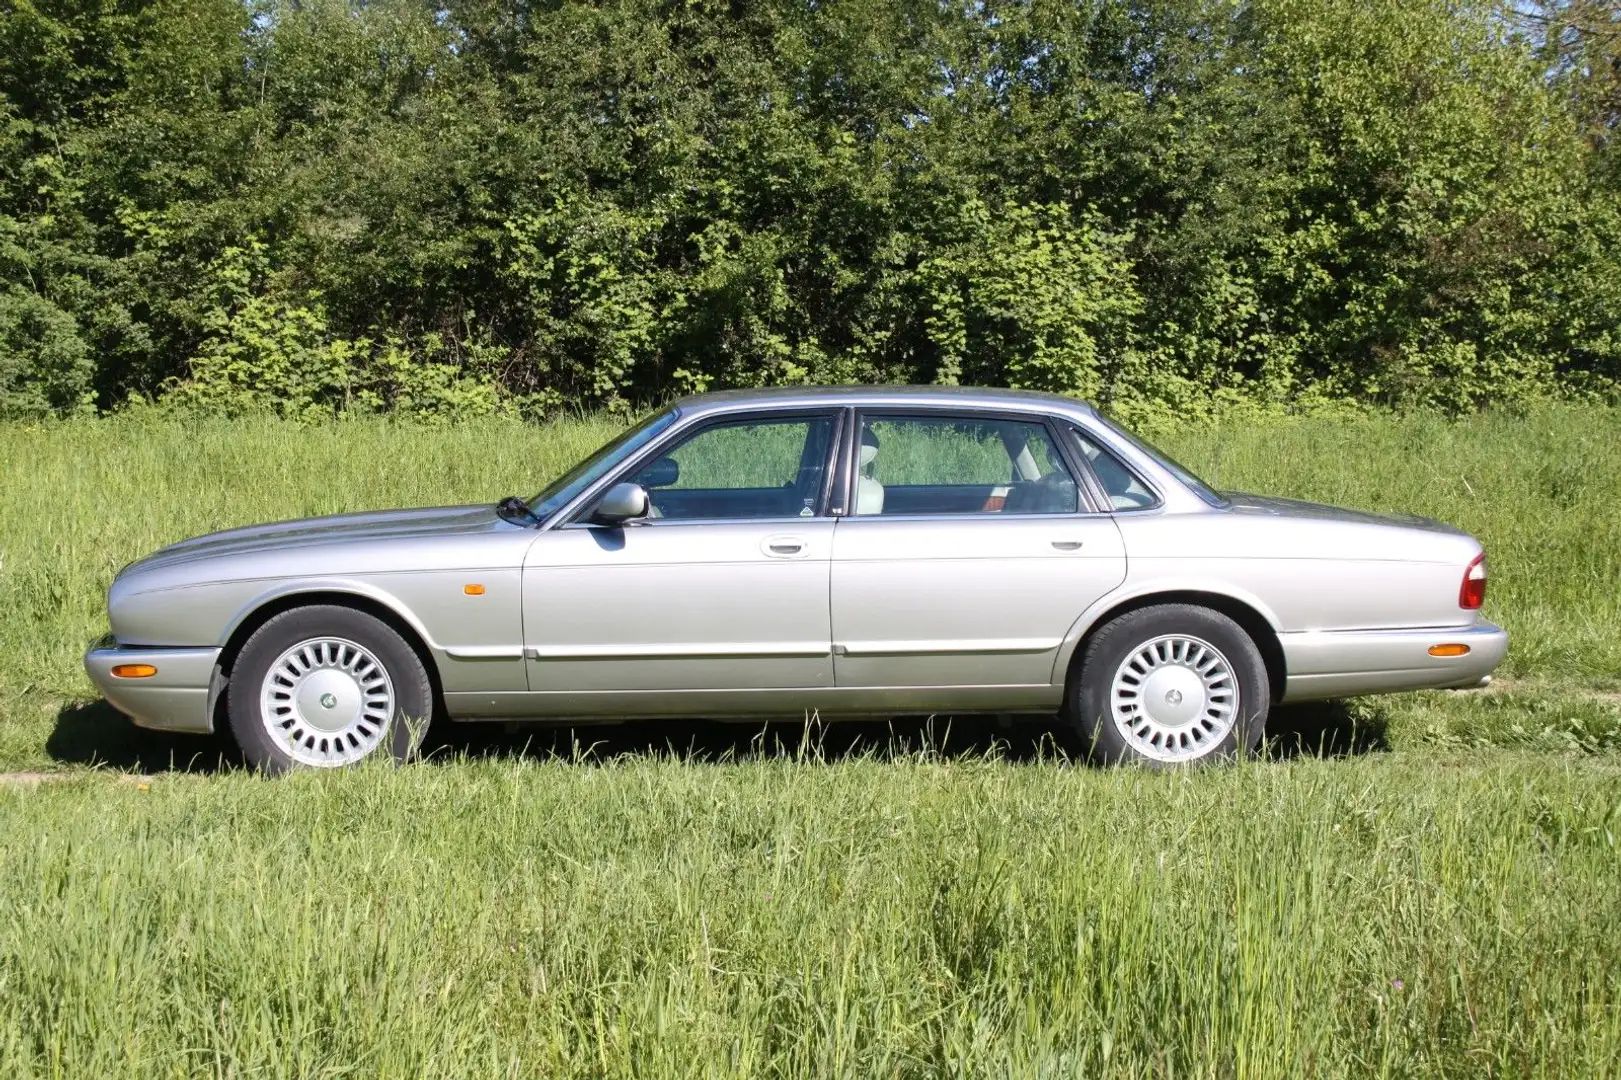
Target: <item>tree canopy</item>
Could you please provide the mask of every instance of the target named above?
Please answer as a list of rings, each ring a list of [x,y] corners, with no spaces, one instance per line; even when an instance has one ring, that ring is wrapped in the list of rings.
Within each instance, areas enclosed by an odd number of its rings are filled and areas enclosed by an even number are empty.
[[[355,409],[436,414],[617,404],[707,387],[814,381],[961,381],[1077,392],[1126,410],[1169,407],[1191,416],[1239,398],[1279,407],[1338,399],[1454,409],[1544,395],[1614,395],[1621,378],[1621,44],[1614,10],[1582,0],[1528,6],[1436,0],[974,0],[607,0],[597,4],[511,0],[0,0],[0,416],[106,409],[134,395],[314,416]]]

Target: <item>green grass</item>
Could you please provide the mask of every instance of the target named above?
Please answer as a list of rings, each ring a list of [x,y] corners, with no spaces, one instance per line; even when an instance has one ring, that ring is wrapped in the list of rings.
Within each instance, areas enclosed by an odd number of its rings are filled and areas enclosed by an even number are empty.
[[[248,522],[354,509],[476,501],[529,492],[615,431],[600,419],[536,428],[502,421],[439,429],[372,422],[324,426],[133,419],[0,429],[0,768],[53,770],[66,780],[0,792],[0,1068],[8,1076],[711,1076],[1600,1076],[1621,1064],[1621,412],[1553,408],[1522,416],[1269,423],[1156,433],[1168,449],[1215,484],[1449,519],[1481,537],[1493,559],[1488,615],[1514,632],[1505,678],[1491,693],[1432,693],[1279,711],[1269,761],[1178,776],[1069,768],[1042,755],[1038,727],[977,723],[843,726],[814,741],[696,724],[580,731],[593,753],[562,736],[440,732],[429,763],[269,781],[214,765],[225,742],[141,734],[96,704],[78,665],[85,641],[103,631],[102,592],[119,565],[183,536]]]
[[[800,760],[788,755],[710,765],[641,755],[608,766],[504,759],[266,782],[247,776],[158,778],[146,789],[97,777],[0,797],[8,838],[0,868],[0,1055],[13,1075],[178,1075],[597,1076],[1080,1076],[1603,1075],[1621,1067],[1621,980],[1614,929],[1621,917],[1621,768],[1499,754],[1272,764],[1186,775],[1085,771],[986,759]]]

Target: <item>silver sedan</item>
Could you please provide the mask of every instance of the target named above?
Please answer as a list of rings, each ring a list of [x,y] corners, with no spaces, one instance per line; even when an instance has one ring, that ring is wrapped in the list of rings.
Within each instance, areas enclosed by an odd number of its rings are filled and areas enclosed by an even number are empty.
[[[1479,617],[1487,571],[1480,543],[1445,524],[1210,489],[1188,471],[1079,401],[1034,393],[944,388],[839,388],[720,393],[686,399],[633,427],[530,498],[477,506],[361,513],[235,529],[172,545],[122,570],[108,592],[111,634],[85,656],[88,673],[109,701],[147,728],[205,733],[226,724],[249,761],[263,769],[346,765],[377,754],[409,757],[430,720],[583,722],[689,716],[744,718],[983,712],[1058,714],[1058,733],[1098,760],[1177,764],[1246,755],[1256,747],[1272,703],[1482,683],[1506,653],[1507,634]]]

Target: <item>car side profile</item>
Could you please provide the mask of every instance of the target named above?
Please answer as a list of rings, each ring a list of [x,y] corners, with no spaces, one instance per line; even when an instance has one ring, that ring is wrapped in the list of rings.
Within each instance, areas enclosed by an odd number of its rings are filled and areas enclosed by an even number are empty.
[[[1272,703],[1480,684],[1505,656],[1507,633],[1480,618],[1487,571],[1479,542],[1441,523],[1215,490],[1081,401],[1039,393],[931,387],[840,387],[716,393],[685,399],[637,424],[530,498],[489,505],[349,514],[228,530],[170,546],[120,571],[107,594],[111,634],[86,654],[86,669],[107,700],[145,727],[205,733],[227,724],[249,762],[265,770],[348,765],[376,754],[410,756],[430,720],[563,722],[686,717],[753,718],[983,712],[1057,714],[1059,734],[1100,761],[1173,765],[1246,755],[1256,748]]]

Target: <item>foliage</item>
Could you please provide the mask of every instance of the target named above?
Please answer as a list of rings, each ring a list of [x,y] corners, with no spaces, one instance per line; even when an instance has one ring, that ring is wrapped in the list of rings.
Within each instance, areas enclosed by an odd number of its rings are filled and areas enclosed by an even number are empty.
[[[994,216],[983,204],[974,203],[963,216],[961,238],[942,245],[921,264],[918,276],[927,300],[923,325],[939,359],[934,380],[944,383],[992,384],[1095,396],[1114,387],[1105,385],[1105,362],[1113,370],[1127,350],[1130,321],[1143,307],[1122,251],[1122,238],[1108,236],[1094,223],[1077,227],[1063,206],[1009,206]]]
[[[434,360],[439,341],[432,333],[417,357],[395,340],[377,344],[368,339],[349,340],[333,336],[323,307],[313,298],[310,306],[291,307],[285,297],[255,289],[254,268],[263,269],[264,248],[255,242],[247,250],[227,249],[215,274],[220,293],[201,319],[205,334],[191,365],[191,379],[174,389],[174,400],[206,409],[268,411],[285,417],[316,419],[356,411],[395,411],[421,416],[452,418],[490,414],[496,406],[494,386],[471,377],[458,365]]]
[[[0,418],[81,411],[93,406],[94,396],[91,386],[94,368],[86,342],[80,337],[75,319],[44,297],[13,285],[0,294]]]
[[[1612,398],[1621,382],[1621,173],[1614,165],[1614,30],[1586,0],[1499,8],[1484,0],[1151,0],[1138,4],[889,2],[729,4],[643,0],[545,5],[397,0],[21,0],[0,10],[0,409],[11,414],[57,413],[168,393],[237,411],[268,406],[300,416],[374,407],[443,415],[630,403],[697,388],[811,381],[956,381],[1033,386],[1102,397],[1128,412],[1204,413],[1236,400],[1275,410],[1328,400],[1456,409],[1564,394]]]

